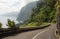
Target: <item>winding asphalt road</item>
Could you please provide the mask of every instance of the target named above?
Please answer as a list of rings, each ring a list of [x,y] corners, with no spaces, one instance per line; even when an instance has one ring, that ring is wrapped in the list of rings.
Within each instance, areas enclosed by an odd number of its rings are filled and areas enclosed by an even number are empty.
[[[56,39],[55,34],[54,35],[56,28],[56,24],[52,24],[52,25],[46,28],[37,30],[30,31],[21,33],[14,36],[11,36],[3,38],[4,39]]]

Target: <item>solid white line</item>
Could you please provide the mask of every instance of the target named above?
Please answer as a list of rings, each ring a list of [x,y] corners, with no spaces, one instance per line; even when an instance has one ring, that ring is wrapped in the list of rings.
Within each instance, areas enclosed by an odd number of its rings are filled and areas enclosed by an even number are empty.
[[[45,31],[40,32],[33,37],[32,39],[34,39],[40,35],[41,34],[49,30],[45,30]]]

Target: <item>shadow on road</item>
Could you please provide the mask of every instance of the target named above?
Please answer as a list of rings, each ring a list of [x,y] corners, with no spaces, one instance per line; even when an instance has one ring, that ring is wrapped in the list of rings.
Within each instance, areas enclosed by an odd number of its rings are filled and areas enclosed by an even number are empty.
[[[2,37],[0,37],[0,39],[2,39]]]

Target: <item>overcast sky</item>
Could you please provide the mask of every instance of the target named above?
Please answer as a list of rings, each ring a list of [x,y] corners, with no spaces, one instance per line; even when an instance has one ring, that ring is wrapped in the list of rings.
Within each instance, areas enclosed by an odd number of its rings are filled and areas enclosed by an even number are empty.
[[[28,3],[33,1],[37,1],[35,0],[0,0],[0,15],[3,14],[11,12],[19,12],[21,8],[22,7],[26,5]]]

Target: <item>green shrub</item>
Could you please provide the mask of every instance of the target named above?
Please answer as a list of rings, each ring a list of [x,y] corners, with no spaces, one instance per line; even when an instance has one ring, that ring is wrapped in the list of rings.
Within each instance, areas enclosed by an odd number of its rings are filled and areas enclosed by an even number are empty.
[[[0,23],[0,29],[2,27],[2,23]]]
[[[37,22],[37,26],[39,26],[43,23],[46,22],[50,23],[49,22],[51,23],[52,21],[55,22],[57,9],[57,0],[41,0],[43,1],[38,1],[36,5],[37,6],[33,8],[31,13],[32,13],[29,18],[29,20],[27,20],[27,22],[32,23],[33,22]],[[41,3],[40,4],[40,2],[41,2]]]
[[[15,22],[10,20],[11,19],[6,20],[8,21],[7,26],[9,26],[11,28],[15,27]]]

